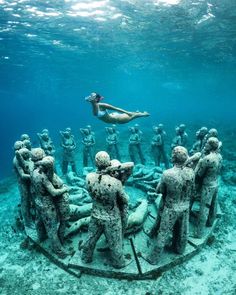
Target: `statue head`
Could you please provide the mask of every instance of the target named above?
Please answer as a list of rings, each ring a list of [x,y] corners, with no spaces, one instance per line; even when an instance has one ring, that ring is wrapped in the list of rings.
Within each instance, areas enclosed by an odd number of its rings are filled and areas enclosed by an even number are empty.
[[[29,150],[31,150],[32,146],[31,142],[29,141],[31,140],[25,140],[23,141],[24,147],[25,147]]]
[[[208,132],[208,128],[206,127],[201,127],[199,130],[199,135],[202,139]]]
[[[33,148],[31,151],[31,157],[32,161],[36,162],[42,160],[46,155],[43,149],[41,148]]]
[[[211,137],[216,137],[217,138],[218,137],[218,133],[217,129],[213,128],[211,128],[208,132],[209,139]]]
[[[98,152],[95,156],[95,162],[98,169],[98,170],[102,170],[108,167],[109,165],[110,167],[110,161],[111,163],[110,157],[108,153],[104,151],[102,151]]]
[[[176,135],[180,135],[180,128],[178,127],[175,128]]]
[[[172,151],[172,160],[173,164],[183,165],[187,160],[188,158],[188,154],[187,149],[181,146],[179,146],[175,147]]]
[[[22,134],[21,137],[21,141],[28,140],[30,141],[30,138],[28,134]]]
[[[221,146],[222,145],[220,141],[215,137],[212,137],[208,138],[208,139],[205,145],[204,149],[206,152],[217,151]]]
[[[54,158],[50,156],[47,156],[45,157],[40,161],[36,164],[39,166],[46,172],[47,171],[51,171],[49,170],[53,171],[54,163]]]
[[[14,144],[14,149],[15,151],[19,150],[24,147],[24,143],[21,141],[16,141]]]
[[[185,131],[186,127],[186,125],[184,124],[180,124],[179,127],[180,131],[183,132]]]
[[[159,125],[158,123],[158,127],[159,131],[163,131],[164,129],[164,125],[160,123]]]
[[[45,133],[49,134],[49,133],[48,129],[43,129],[41,133]]]

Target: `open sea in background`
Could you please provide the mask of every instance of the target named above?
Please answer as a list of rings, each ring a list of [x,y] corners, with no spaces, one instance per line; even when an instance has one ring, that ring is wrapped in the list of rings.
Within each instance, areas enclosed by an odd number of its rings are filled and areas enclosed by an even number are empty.
[[[38,145],[36,134],[44,128],[49,129],[52,139],[56,142],[60,140],[58,131],[70,126],[76,137],[80,137],[79,128],[91,123],[95,131],[104,130],[105,124],[92,116],[90,105],[84,101],[84,97],[93,91],[100,93],[105,97],[105,102],[130,110],[144,110],[151,113],[150,117],[133,121],[129,124],[139,123],[141,128],[148,128],[157,123],[162,123],[171,131],[170,138],[174,135],[175,124],[184,123],[195,128],[186,130],[194,136],[196,129],[202,125],[219,128],[221,141],[224,141],[224,128],[235,130],[236,112],[236,1],[230,0],[189,1],[185,0],[115,0],[80,1],[70,0],[60,1],[0,0],[0,134],[1,138],[0,161],[0,179],[12,174],[13,145],[23,132],[31,136],[34,147]],[[121,130],[128,129],[126,124]]]

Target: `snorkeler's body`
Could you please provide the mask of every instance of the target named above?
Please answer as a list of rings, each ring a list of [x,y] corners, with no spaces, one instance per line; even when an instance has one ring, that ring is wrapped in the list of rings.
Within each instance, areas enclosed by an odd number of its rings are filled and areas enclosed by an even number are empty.
[[[98,117],[101,120],[106,123],[119,124],[123,124],[127,123],[136,118],[149,116],[150,114],[146,112],[130,112],[120,108],[104,103],[99,103],[102,98],[99,94],[95,93],[91,93],[91,95],[85,98],[85,99],[91,103],[93,111],[94,116]],[[108,109],[109,110],[116,111],[110,113],[109,114]]]

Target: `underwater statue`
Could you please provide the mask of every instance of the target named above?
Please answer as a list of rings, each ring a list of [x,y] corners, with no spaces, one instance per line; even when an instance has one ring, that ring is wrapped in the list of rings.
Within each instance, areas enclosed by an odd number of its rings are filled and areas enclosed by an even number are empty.
[[[187,148],[188,140],[188,134],[186,132],[186,125],[184,124],[180,124],[179,127],[179,132],[181,139],[181,146],[185,147],[186,148]]]
[[[121,163],[119,160],[116,159],[112,160],[110,165],[106,170],[107,173],[111,176],[121,181],[122,184],[124,185],[132,173],[134,167],[134,163],[133,162],[129,162]],[[118,194],[117,199],[117,203],[120,211],[122,228],[122,235],[124,238],[125,232],[126,234],[126,229],[128,225],[128,211],[129,207],[128,204],[129,198],[128,196],[124,191],[121,199]],[[133,223],[130,223],[129,228],[133,228]]]
[[[196,140],[192,147],[192,149],[190,151],[190,155],[193,155],[194,153],[201,152],[203,148],[203,142],[205,137],[208,132],[208,131],[207,127],[201,127],[196,133]]]
[[[24,145],[24,147],[28,149],[29,150],[33,149],[32,148],[31,140],[28,134],[22,134],[21,137],[20,141],[22,141]]]
[[[36,228],[38,232],[39,237],[39,241],[45,240],[45,234],[47,235],[52,251],[56,254],[61,258],[65,258],[69,253],[63,248],[62,244],[61,239],[64,240],[65,228],[65,222],[69,215],[67,202],[64,200],[64,196],[68,191],[68,187],[64,185],[54,173],[54,159],[50,156],[45,156],[42,160],[37,162],[37,168],[33,170],[32,177],[32,182],[35,195],[35,204],[37,213],[36,216],[41,219],[36,221]],[[45,232],[41,231],[43,226]]]
[[[84,263],[88,263],[92,262],[93,253],[97,242],[101,235],[104,233],[110,250],[112,262],[112,266],[116,268],[121,268],[125,266],[125,261],[123,253],[122,238],[122,226],[121,215],[118,203],[118,198],[126,203],[127,198],[123,188],[122,182],[114,177],[110,176],[105,170],[110,166],[110,157],[106,152],[102,151],[96,154],[95,159],[97,170],[96,172],[89,173],[86,178],[87,188],[90,195],[93,200],[93,205],[87,238],[83,245],[81,258]]]
[[[105,127],[107,134],[106,140],[107,146],[107,151],[112,159],[120,159],[120,155],[118,147],[118,138],[116,129],[113,127]]]
[[[129,141],[129,154],[132,162],[137,163],[137,158],[136,160],[137,155],[139,156],[141,164],[145,165],[145,159],[141,148],[142,136],[141,138],[142,132],[143,131],[140,131],[138,124],[134,124],[136,125],[133,127],[129,127],[130,134]]]
[[[193,169],[185,166],[185,163],[188,158],[188,152],[184,147],[178,146],[173,149],[172,154],[172,162],[174,167],[164,171],[160,182],[157,188],[157,192],[162,194],[162,198],[160,204],[159,213],[153,228],[157,231],[155,232],[151,231],[152,240],[150,240],[151,244],[151,249],[146,259],[151,264],[157,264],[159,261],[164,248],[170,235],[173,235],[172,244],[174,251],[179,254],[183,253],[187,244],[189,221],[189,212],[190,200],[194,191],[194,174]]]
[[[200,211],[198,216],[197,223],[196,237],[200,239],[203,235],[205,226],[212,226],[215,220],[217,211],[217,205],[218,183],[218,179],[220,172],[222,164],[222,157],[219,152],[219,148],[221,147],[221,143],[218,139],[214,137],[210,137],[207,141],[204,148],[204,152],[205,156],[200,159],[195,169],[196,181],[197,188],[200,195]]]
[[[76,143],[73,135],[70,128],[68,128],[64,131],[60,131],[61,137],[61,145],[63,149],[62,158],[62,171],[63,175],[66,175],[68,171],[68,165],[70,164],[72,170],[76,175],[77,173],[75,159],[75,155]]]
[[[167,155],[165,149],[165,145],[166,133],[163,128],[164,127],[163,124],[159,124],[158,126],[153,126],[154,135],[152,139],[151,146],[151,148],[155,163],[156,166],[160,166],[161,160],[162,159],[165,165],[165,168],[168,169],[169,167],[169,163]]]
[[[203,139],[202,146],[202,151],[203,151],[207,141],[210,137],[213,137],[218,139],[218,133],[217,129],[213,128],[211,128],[205,135]],[[222,144],[220,141],[220,144],[219,149],[220,149]]]
[[[38,139],[39,137],[40,147],[46,152],[44,153],[48,156],[53,156],[55,152],[55,148],[51,139],[49,135],[49,131],[47,129],[43,129],[41,133],[37,133]]]
[[[89,158],[93,167],[94,165],[94,147],[96,142],[95,141],[95,136],[94,132],[91,131],[91,128],[80,128],[80,131],[82,135],[83,153],[83,166],[87,168],[88,164]]]
[[[126,110],[113,106],[109,104],[99,102],[104,98],[102,96],[96,93],[92,93],[87,97],[86,96],[85,100],[91,103],[94,116],[106,123],[117,124],[124,124],[129,122],[134,119],[142,117],[146,117],[150,115],[148,112],[138,112],[140,111],[134,112],[126,111]],[[108,111],[113,111],[109,113]]]
[[[23,221],[24,226],[27,227],[31,227],[32,223],[32,217],[31,213],[32,203],[31,178],[30,174],[33,169],[33,163],[31,160],[31,155],[30,151],[26,148],[24,147],[24,143],[20,141],[16,141],[14,146],[15,152],[15,156],[13,160],[13,164],[15,172],[16,172],[18,184],[19,189],[21,198],[21,213]]]
[[[181,138],[180,134],[179,127],[176,127],[175,130],[175,135],[172,141],[171,145],[171,149],[174,149],[175,147],[180,146],[182,145]]]

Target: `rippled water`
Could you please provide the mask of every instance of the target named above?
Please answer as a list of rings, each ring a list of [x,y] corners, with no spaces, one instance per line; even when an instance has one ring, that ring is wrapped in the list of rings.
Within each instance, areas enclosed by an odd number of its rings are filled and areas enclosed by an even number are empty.
[[[1,76],[0,93],[1,97],[0,128],[2,140],[1,162],[4,168],[0,175],[10,170],[11,146],[21,133],[27,132],[32,134],[47,126],[56,137],[59,129],[69,126],[77,128],[87,123],[97,124],[91,113],[88,105],[84,103],[83,97],[93,90],[103,93],[108,102],[130,109],[143,109],[151,112],[152,116],[144,123],[151,124],[161,121],[174,127],[175,122],[209,121],[216,122],[235,121],[236,95],[236,1],[228,0],[203,1],[173,0],[125,0],[77,1],[73,0],[57,1],[38,1],[28,0],[10,1],[0,0],[0,62]],[[98,128],[103,128],[102,124],[98,122]]]

